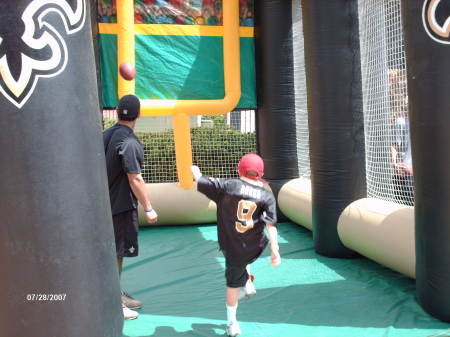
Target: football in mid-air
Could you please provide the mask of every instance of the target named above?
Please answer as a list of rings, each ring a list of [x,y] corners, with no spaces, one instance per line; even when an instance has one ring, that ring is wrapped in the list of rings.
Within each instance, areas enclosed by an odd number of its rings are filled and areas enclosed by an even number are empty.
[[[122,62],[119,67],[119,72],[122,77],[123,78],[128,81],[129,81],[133,80],[136,76],[136,70],[130,63],[126,62]]]

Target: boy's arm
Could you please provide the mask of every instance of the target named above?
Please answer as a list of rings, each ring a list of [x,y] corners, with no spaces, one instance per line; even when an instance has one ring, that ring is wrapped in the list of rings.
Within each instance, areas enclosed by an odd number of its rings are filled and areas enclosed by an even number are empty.
[[[281,258],[279,252],[278,235],[277,227],[273,225],[266,223],[266,226],[270,242],[271,252],[270,264],[274,267],[278,266],[281,262]]]
[[[197,190],[213,201],[217,202],[219,198],[220,194],[221,194],[225,187],[223,183],[219,179],[211,177],[203,176],[200,170],[197,166],[193,165],[191,168],[191,172],[194,179],[197,183]]]
[[[265,207],[261,220],[265,222],[267,231],[269,237],[271,249],[272,252],[270,262],[274,267],[278,266],[281,262],[279,251],[278,238],[277,239],[278,233],[276,225],[277,221],[276,208],[276,202],[275,198],[271,192],[266,198]]]
[[[202,174],[198,166],[192,165],[190,169],[191,169],[191,172],[195,181],[197,182],[200,178],[202,175]]]

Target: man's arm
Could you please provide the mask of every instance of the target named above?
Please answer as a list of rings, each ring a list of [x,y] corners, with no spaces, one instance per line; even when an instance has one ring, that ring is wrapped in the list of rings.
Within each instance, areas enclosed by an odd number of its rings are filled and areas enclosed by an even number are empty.
[[[281,262],[281,258],[279,253],[278,234],[277,227],[273,225],[266,223],[266,227],[268,234],[270,242],[271,252],[270,264],[274,267],[278,266]]]
[[[394,167],[397,163],[397,148],[395,144],[391,144],[391,162]]]
[[[145,182],[141,174],[127,173],[129,183],[132,191],[136,197],[143,207],[145,211],[146,218],[148,223],[153,223],[157,221],[158,216],[155,210],[153,210],[152,206],[148,197]]]
[[[391,162],[392,166],[394,169],[395,173],[401,176],[404,176],[405,174],[405,170],[406,168],[404,164],[397,161],[398,155],[397,145],[395,144],[391,144]]]

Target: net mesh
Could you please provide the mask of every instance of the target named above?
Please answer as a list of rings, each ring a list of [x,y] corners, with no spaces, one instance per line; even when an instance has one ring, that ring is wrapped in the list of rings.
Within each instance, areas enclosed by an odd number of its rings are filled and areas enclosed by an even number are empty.
[[[190,120],[193,163],[199,166],[204,174],[220,178],[226,178],[237,177],[237,163],[243,154],[256,151],[255,110],[237,110],[225,115],[215,116],[191,116]],[[155,183],[174,182],[178,181],[176,167],[173,127],[171,117],[142,117],[137,121],[135,132],[144,147],[145,156],[142,174],[146,183]],[[104,110],[103,117],[105,130],[116,122],[115,110]]]
[[[304,45],[302,19],[301,6],[300,0],[294,0],[292,5],[293,21],[293,49],[294,71],[295,108],[296,112],[296,127],[297,149],[297,154],[299,173],[299,177],[310,178],[309,140],[307,102],[306,79],[305,73],[304,50]]]
[[[368,196],[404,204],[412,205],[414,200],[410,148],[405,53],[400,11],[400,0],[358,0],[359,9],[360,41],[362,69],[362,80],[364,111],[367,191]]]

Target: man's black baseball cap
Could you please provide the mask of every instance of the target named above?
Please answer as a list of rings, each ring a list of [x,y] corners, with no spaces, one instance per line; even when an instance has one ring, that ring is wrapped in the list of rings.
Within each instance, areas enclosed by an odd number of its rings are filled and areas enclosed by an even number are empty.
[[[122,120],[132,121],[136,119],[139,115],[140,109],[140,102],[138,98],[134,95],[124,95],[120,100],[117,107],[117,114],[119,119]]]

